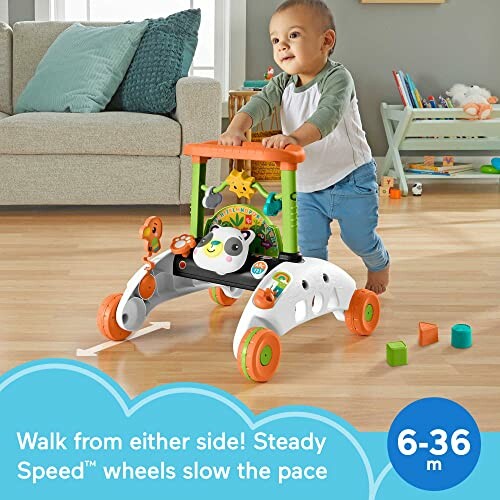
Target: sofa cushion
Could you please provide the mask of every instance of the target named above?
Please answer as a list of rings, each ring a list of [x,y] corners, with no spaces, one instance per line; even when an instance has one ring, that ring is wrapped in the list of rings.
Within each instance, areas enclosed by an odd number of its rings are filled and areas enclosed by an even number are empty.
[[[39,63],[51,45],[60,34],[74,23],[70,22],[50,21],[46,22],[25,21],[15,23],[12,29],[13,33],[13,46],[12,50],[13,58],[12,91],[13,104],[15,104],[20,94],[34,74]],[[122,23],[102,23],[96,22],[88,23],[82,22],[83,25],[102,26],[113,26]]]
[[[0,154],[87,154],[157,156],[176,156],[180,155],[181,131],[179,123],[165,116],[123,112],[109,112],[85,114],[73,113],[24,113],[0,120]]]
[[[86,26],[76,23],[61,33],[50,47],[38,66],[34,76],[28,83],[16,102],[15,113],[35,111],[64,112],[98,112],[103,110],[109,102],[123,79],[147,26],[147,21],[132,23],[109,27],[100,27]]]
[[[200,9],[190,9],[173,14],[166,18],[150,20],[135,55],[122,83],[110,104],[110,109],[163,114],[167,114],[173,112],[176,106],[176,84],[179,79],[187,76],[192,62],[197,45],[201,14]]]

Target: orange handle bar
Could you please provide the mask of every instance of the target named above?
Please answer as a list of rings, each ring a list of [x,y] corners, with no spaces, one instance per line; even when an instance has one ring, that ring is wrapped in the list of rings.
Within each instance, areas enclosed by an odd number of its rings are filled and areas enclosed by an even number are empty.
[[[184,146],[183,154],[190,156],[196,161],[202,158],[208,159],[215,158],[221,158],[247,160],[262,161],[273,161],[279,163],[282,170],[296,170],[298,163],[305,161],[305,152],[301,146],[293,145],[289,145],[284,149],[265,148],[261,143],[245,142],[240,146],[227,146],[219,145],[215,140],[202,143],[191,143]]]

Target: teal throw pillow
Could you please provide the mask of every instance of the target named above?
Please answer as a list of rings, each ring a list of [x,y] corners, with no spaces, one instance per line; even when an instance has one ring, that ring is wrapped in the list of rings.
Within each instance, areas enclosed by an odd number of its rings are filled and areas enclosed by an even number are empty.
[[[166,18],[150,20],[147,28],[125,77],[112,101],[109,109],[160,114],[168,114],[174,111],[176,106],[176,84],[179,79],[188,75],[197,45],[201,14],[200,9],[191,9],[176,13]]]
[[[98,112],[105,109],[121,82],[133,58],[147,25],[147,21],[107,27],[96,27],[74,24],[61,33],[49,48],[39,64],[34,75],[18,98],[15,108],[15,113],[36,111],[59,112]]]

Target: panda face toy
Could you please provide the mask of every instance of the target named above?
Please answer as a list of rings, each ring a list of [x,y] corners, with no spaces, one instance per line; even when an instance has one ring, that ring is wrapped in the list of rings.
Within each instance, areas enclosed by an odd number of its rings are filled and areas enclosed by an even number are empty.
[[[223,275],[237,271],[243,266],[247,258],[250,244],[255,239],[255,233],[251,230],[241,230],[229,227],[221,227],[214,225],[210,230],[200,241],[193,252],[193,259],[198,267],[212,271],[218,274]]]

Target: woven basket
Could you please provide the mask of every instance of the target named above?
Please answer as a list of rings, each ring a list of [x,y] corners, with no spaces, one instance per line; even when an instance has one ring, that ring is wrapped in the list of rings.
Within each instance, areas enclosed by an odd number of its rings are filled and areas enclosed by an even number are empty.
[[[275,162],[263,161],[252,161],[251,168],[252,176],[259,181],[279,181],[281,177],[280,174],[280,168]],[[256,130],[252,132],[251,138],[252,142],[261,142],[264,138],[283,133],[282,132],[279,127],[277,109],[275,109],[271,115],[270,124],[270,129],[265,130],[262,124],[259,125]]]

